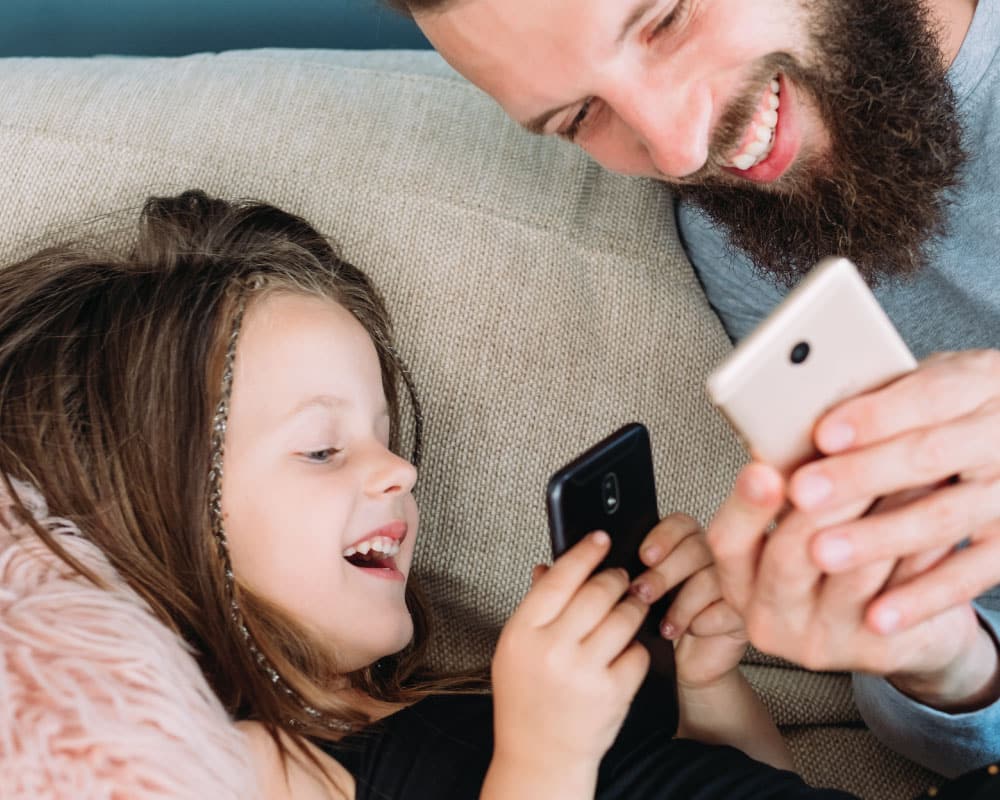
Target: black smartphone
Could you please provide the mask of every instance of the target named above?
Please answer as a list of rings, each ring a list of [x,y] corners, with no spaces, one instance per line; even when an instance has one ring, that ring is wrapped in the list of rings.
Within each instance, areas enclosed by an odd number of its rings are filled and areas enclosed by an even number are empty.
[[[648,429],[640,423],[630,423],[596,444],[555,473],[548,482],[547,507],[553,555],[556,559],[587,534],[596,530],[604,530],[610,535],[611,545],[608,555],[598,568],[623,567],[633,579],[646,570],[639,556],[640,545],[659,520],[653,461]],[[651,672],[667,680],[673,701],[663,712],[673,711],[675,727],[677,710],[673,644],[661,636],[658,629],[676,590],[671,592],[651,607],[638,637],[651,654]]]

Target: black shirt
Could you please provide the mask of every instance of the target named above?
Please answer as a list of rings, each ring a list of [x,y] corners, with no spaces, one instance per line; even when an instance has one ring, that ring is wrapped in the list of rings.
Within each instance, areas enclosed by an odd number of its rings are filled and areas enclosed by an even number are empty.
[[[390,716],[370,728],[336,742],[320,741],[314,742],[344,766],[355,778],[357,800],[469,800],[478,799],[493,750],[492,699],[489,695],[446,695],[429,697]],[[639,694],[617,739],[601,763],[596,796],[599,800],[655,798],[659,800],[738,800],[743,797],[758,800],[845,800],[854,796],[838,791],[809,788],[797,775],[762,764],[731,747],[712,746],[690,740],[672,738],[673,730],[665,730],[656,712],[657,705]]]

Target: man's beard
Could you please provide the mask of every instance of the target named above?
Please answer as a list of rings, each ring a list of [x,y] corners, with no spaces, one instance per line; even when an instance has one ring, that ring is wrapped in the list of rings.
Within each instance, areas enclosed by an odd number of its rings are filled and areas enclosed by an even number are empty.
[[[770,187],[716,174],[693,184],[675,186],[676,195],[702,209],[712,221],[725,227],[732,245],[746,253],[760,271],[789,286],[794,283],[820,258],[831,254],[849,257],[872,283],[886,275],[910,275],[928,264],[931,244],[945,233],[949,190],[958,184],[965,159],[954,94],[948,81],[939,42],[921,0],[874,2],[870,0],[824,0],[813,7],[812,64],[802,67],[783,54],[772,57],[760,77],[764,83],[780,70],[795,83],[800,96],[807,92],[829,134],[830,155],[806,159]],[[719,129],[726,153],[732,153],[759,102],[761,84],[726,115]]]

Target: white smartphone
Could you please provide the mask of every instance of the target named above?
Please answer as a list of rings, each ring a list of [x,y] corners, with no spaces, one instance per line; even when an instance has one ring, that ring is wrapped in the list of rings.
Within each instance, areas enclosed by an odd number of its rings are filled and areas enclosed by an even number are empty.
[[[817,455],[813,440],[813,430],[821,415],[845,399],[881,387],[917,367],[915,359],[852,263],[840,257],[822,260],[783,301],[710,375],[706,384],[711,399],[729,419],[753,457],[787,473]]]

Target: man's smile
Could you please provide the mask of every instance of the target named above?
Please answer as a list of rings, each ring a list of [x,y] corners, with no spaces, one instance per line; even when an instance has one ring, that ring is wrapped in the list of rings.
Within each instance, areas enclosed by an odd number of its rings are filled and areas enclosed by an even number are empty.
[[[801,137],[794,112],[794,92],[790,83],[785,77],[779,74],[773,78],[763,92],[756,112],[745,130],[742,141],[735,151],[727,160],[727,171],[742,178],[756,182],[769,183],[777,180],[785,174],[797,157],[800,146]]]

